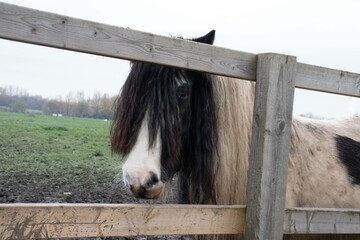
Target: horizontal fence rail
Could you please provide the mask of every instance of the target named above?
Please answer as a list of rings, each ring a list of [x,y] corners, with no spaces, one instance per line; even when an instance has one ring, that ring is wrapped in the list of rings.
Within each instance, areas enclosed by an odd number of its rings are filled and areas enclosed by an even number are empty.
[[[216,234],[238,234],[244,232],[245,222],[245,206],[184,205],[151,205],[129,204],[0,204],[0,239],[62,238],[71,237],[100,237],[123,236],[156,235]],[[309,233],[326,234],[330,233],[345,234],[360,233],[360,210],[352,209],[343,209],[339,211],[335,209],[294,208],[285,210],[284,225],[284,234],[302,234]]]
[[[343,209],[321,208],[289,208],[285,210],[284,225],[284,233],[289,234],[310,234],[308,233],[317,234],[360,234],[360,209]]]
[[[235,234],[243,231],[245,215],[245,208],[233,206],[210,206],[202,205],[198,206],[186,205],[145,205],[135,204],[131,205],[123,204],[58,204],[54,205],[50,204],[26,204],[16,205],[11,204],[7,205],[0,205],[0,239],[14,239],[47,238],[117,236],[160,235],[215,234],[225,233],[228,234]]]
[[[255,80],[256,62],[256,55],[217,47],[211,48],[207,45],[179,39],[159,36],[149,33],[141,32],[119,27],[102,24],[35,10],[3,3],[0,3],[0,38],[75,51],[111,57],[123,59],[144,61],[173,66],[187,69],[191,69],[252,80]]]
[[[320,67],[302,63],[298,63],[296,79],[295,78],[296,84],[295,82],[296,87],[305,89],[314,90],[318,90],[324,92],[335,93],[343,95],[358,97],[360,96],[360,74]]]
[[[210,73],[255,81],[256,77],[256,54],[242,52],[193,42],[179,39],[170,38],[113,26],[31,9],[4,3],[0,3],[0,38],[45,46],[104,56],[122,59],[150,62],[187,69],[191,69]],[[295,78],[295,86],[301,88],[358,97],[360,96],[360,74],[329,69],[300,63],[297,68],[297,74]]]

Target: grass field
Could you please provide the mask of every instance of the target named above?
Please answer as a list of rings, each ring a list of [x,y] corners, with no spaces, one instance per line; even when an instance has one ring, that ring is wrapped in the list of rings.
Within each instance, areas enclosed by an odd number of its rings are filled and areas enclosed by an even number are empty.
[[[124,195],[116,177],[120,171],[121,160],[119,156],[111,155],[109,136],[110,123],[101,120],[59,117],[0,112],[0,203],[14,202],[124,202],[129,197]]]
[[[121,163],[120,157],[111,155],[109,136],[110,122],[105,122],[101,120],[73,118],[64,118],[48,116],[0,112],[0,203],[52,203],[56,202],[67,203],[146,203],[147,201],[133,198],[124,187],[119,175]],[[191,238],[158,236],[160,237],[133,237],[129,238],[117,237],[107,237],[95,239],[123,240],[130,239],[137,240],[141,239],[164,240],[168,239],[175,240]],[[174,195],[170,194],[164,202],[175,201]],[[71,237],[63,240],[76,240]],[[96,238],[80,238],[91,240]]]

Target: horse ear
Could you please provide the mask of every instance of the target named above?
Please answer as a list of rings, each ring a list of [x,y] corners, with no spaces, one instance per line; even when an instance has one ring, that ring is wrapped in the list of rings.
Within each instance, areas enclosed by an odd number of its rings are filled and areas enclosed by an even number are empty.
[[[203,43],[212,45],[214,41],[215,37],[215,30],[210,31],[208,34],[207,34],[204,36],[198,38],[192,39],[192,41],[199,42],[199,43]]]

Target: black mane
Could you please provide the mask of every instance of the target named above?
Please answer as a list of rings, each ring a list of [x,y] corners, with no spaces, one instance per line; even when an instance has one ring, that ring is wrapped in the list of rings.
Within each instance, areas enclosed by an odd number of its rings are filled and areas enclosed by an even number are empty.
[[[161,180],[166,181],[173,177],[175,173],[179,173],[182,187],[185,191],[180,194],[183,202],[201,203],[208,202],[215,203],[214,190],[214,154],[216,150],[217,142],[215,105],[212,84],[212,76],[204,73],[179,69],[172,67],[162,66],[154,64],[138,62],[133,62],[130,73],[115,104],[115,111],[111,134],[112,151],[121,154],[128,154],[131,150],[135,143],[143,120],[146,115],[148,122],[150,148],[155,142],[157,133],[160,133],[162,146],[161,159],[162,171]],[[215,32],[211,31],[207,36],[192,40],[195,41],[212,44]]]

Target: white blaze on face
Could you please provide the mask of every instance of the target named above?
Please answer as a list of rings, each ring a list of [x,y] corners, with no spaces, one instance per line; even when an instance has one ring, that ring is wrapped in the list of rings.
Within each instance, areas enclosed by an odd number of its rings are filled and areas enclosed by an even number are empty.
[[[160,181],[161,173],[161,145],[159,133],[157,135],[155,143],[153,147],[149,149],[149,133],[147,123],[147,117],[145,117],[143,121],[135,144],[128,156],[126,161],[122,168],[123,170],[123,176],[125,184],[131,188],[135,195],[137,195],[136,192],[145,187],[147,191],[149,191],[149,198],[153,198],[151,192],[152,191],[159,192],[159,188],[163,185]],[[151,186],[147,183],[149,183],[155,174],[159,182]],[[155,196],[156,199],[159,196]]]

